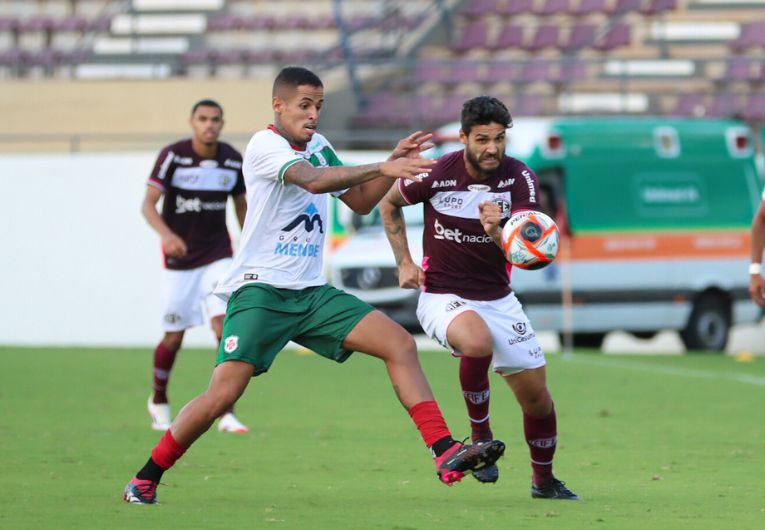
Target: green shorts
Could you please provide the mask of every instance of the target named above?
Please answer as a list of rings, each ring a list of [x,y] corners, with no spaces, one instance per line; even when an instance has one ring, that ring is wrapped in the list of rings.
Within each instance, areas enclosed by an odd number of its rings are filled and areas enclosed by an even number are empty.
[[[216,365],[231,360],[247,362],[255,367],[254,376],[267,371],[277,355],[289,341],[293,341],[327,358],[340,362],[345,361],[353,352],[343,348],[342,344],[348,334],[364,316],[374,310],[372,306],[349,294],[328,285],[306,288],[301,290],[281,289],[265,284],[257,283],[243,286],[232,295],[228,303]]]

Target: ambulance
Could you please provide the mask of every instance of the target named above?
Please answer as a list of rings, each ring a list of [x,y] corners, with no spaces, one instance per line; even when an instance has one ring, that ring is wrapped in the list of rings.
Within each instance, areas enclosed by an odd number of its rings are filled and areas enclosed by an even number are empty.
[[[544,210],[555,219],[564,236],[559,257],[552,265],[537,271],[512,270],[511,285],[536,329],[565,332],[575,347],[600,347],[607,332],[621,330],[646,339],[663,330],[677,330],[688,350],[723,351],[732,325],[757,321],[761,312],[748,296],[748,271],[751,222],[760,199],[763,182],[755,160],[754,139],[747,125],[737,120],[617,117],[613,118],[562,118],[517,120],[508,133],[508,154],[526,162],[538,175]],[[330,279],[335,285],[372,303],[406,326],[414,329],[417,292],[398,288],[395,261],[376,213],[329,258]],[[422,258],[422,207],[406,207],[409,246],[416,261]],[[463,147],[457,140],[459,123],[440,129],[439,155]]]

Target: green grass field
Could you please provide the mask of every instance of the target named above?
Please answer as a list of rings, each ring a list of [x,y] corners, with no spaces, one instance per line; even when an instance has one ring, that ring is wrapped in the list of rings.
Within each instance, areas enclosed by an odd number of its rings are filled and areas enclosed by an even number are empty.
[[[160,434],[150,430],[145,404],[150,384],[150,351],[146,349],[64,349],[0,348],[0,485],[0,528],[154,529],[199,528],[352,529],[550,528],[563,529],[734,529],[765,528],[765,357],[746,364],[725,356],[607,356],[584,352],[567,357],[548,355],[550,384],[558,409],[559,435],[555,472],[585,500],[578,503],[530,499],[530,472],[519,410],[499,376],[493,376],[492,416],[495,435],[509,445],[500,465],[501,477],[497,485],[481,485],[469,476],[451,489],[437,482],[431,460],[413,424],[396,401],[380,361],[357,355],[341,366],[312,355],[283,351],[269,373],[254,380],[238,406],[238,416],[254,430],[248,435],[221,434],[211,429],[164,478],[159,492],[160,506],[127,506],[120,497],[123,486],[146,460]],[[457,362],[444,352],[422,352],[421,360],[455,436],[470,434],[457,380]],[[174,410],[205,388],[213,360],[213,352],[186,349],[180,353],[170,386]]]

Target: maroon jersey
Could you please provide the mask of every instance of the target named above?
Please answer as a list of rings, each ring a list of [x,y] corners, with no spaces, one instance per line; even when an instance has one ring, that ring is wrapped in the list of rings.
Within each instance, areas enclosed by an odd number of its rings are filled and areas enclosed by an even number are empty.
[[[403,197],[409,204],[424,203],[423,261],[422,266],[425,271],[424,291],[434,293],[453,293],[473,300],[494,300],[505,296],[511,292],[509,284],[510,267],[501,250],[485,232],[480,222],[478,204],[491,199],[500,205],[506,218],[514,211],[539,208],[537,176],[520,160],[504,156],[497,175],[482,181],[475,180],[467,172],[463,158],[463,151],[442,155],[428,176],[418,183],[399,179],[398,186]]]
[[[165,255],[165,265],[167,269],[182,270],[196,268],[233,255],[230,236],[226,224],[226,207],[228,196],[244,194],[246,190],[242,173],[242,155],[229,144],[219,142],[215,158],[203,159],[194,152],[191,139],[186,139],[163,148],[158,157],[147,184],[161,189],[164,194],[162,217],[171,230],[184,240],[188,250],[184,258],[172,258]]]

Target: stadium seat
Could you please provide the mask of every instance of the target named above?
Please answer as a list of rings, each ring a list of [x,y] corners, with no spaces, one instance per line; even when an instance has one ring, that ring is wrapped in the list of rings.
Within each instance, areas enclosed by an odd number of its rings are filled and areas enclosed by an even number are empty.
[[[523,43],[524,35],[524,26],[517,24],[508,24],[503,26],[499,34],[493,43],[488,43],[487,46],[490,50],[499,50],[519,48]]]
[[[741,28],[741,32],[738,38],[730,42],[730,46],[737,51],[742,51],[751,47],[765,47],[765,21],[757,21],[745,25]]]
[[[224,31],[230,31],[238,29],[241,18],[235,15],[226,14],[209,18],[206,25],[207,31],[213,32]]]
[[[417,84],[421,84],[433,82],[439,83],[448,78],[448,74],[445,73],[445,66],[444,61],[437,59],[422,59],[417,62],[415,68],[414,79]]]
[[[21,32],[50,32],[54,27],[54,20],[50,17],[43,15],[35,15],[21,21],[17,29]]]
[[[238,17],[238,22],[236,22],[236,26],[246,31],[271,30],[277,27],[277,21],[276,17],[269,15],[254,15],[256,16]]]
[[[653,16],[667,11],[671,11],[677,9],[677,0],[651,0],[644,3],[639,10],[641,14],[648,16]]]
[[[509,109],[512,115],[517,116],[537,116],[543,114],[543,99],[541,95],[537,94],[520,94],[514,101]]]
[[[556,75],[554,76],[553,81],[561,85],[566,85],[570,83],[587,79],[588,73],[587,64],[583,61],[579,59],[566,59],[561,62]]]
[[[747,81],[754,80],[755,77],[752,72],[753,60],[749,57],[745,57],[735,57],[727,62],[724,76],[717,81]]]
[[[468,17],[478,17],[496,12],[498,0],[469,0],[464,7],[459,10],[458,14]]]
[[[545,59],[536,58],[527,62],[523,65],[519,79],[519,81],[526,83],[541,82],[550,80],[550,65],[549,61]]]
[[[629,12],[638,11],[642,6],[645,0],[616,0],[612,7],[606,11],[613,15],[617,15],[624,14]]]
[[[518,69],[516,61],[507,59],[497,59],[492,61],[488,64],[486,74],[483,79],[486,83],[501,83],[513,81],[515,80],[518,73]]]
[[[702,116],[706,113],[705,100],[705,95],[698,93],[692,93],[690,94],[681,94],[676,100],[674,108],[670,111],[670,115],[689,117],[698,117]]]
[[[538,27],[531,41],[520,46],[527,51],[533,52],[541,50],[545,48],[554,47],[552,48],[558,47],[559,35],[560,30],[558,25],[543,25]]]
[[[90,20],[88,26],[87,30],[94,33],[109,33],[111,26],[111,17],[107,15],[103,15]]]
[[[765,93],[759,92],[750,95],[742,114],[743,118],[748,121],[765,121]]]
[[[475,21],[464,27],[458,41],[454,43],[451,47],[455,52],[460,53],[476,48],[481,48],[486,47],[487,40],[488,26],[486,22],[480,21]]]
[[[497,6],[496,13],[505,16],[513,16],[527,12],[531,12],[534,6],[534,0],[507,0],[504,5],[500,4]]]
[[[473,59],[465,59],[452,62],[449,69],[449,75],[444,81],[445,84],[451,84],[455,85],[466,82],[475,82],[479,77],[479,73],[480,67],[478,62]]]
[[[77,32],[81,33],[87,30],[89,26],[88,19],[80,15],[73,15],[54,20],[54,24],[53,29],[58,32]]]
[[[613,25],[600,42],[591,47],[601,52],[609,51],[618,47],[628,45],[631,43],[631,26],[625,23]]]
[[[569,33],[568,38],[565,42],[560,44],[559,49],[564,52],[569,53],[591,46],[595,42],[597,25],[584,23],[574,26]]]
[[[597,13],[602,13],[606,12],[606,0],[580,0],[568,13],[575,16],[585,16]]]
[[[532,11],[539,16],[549,16],[568,13],[570,9],[570,0],[545,0],[541,7]]]
[[[737,93],[727,92],[716,93],[708,109],[707,115],[714,117],[732,117],[738,112],[738,97]]]

